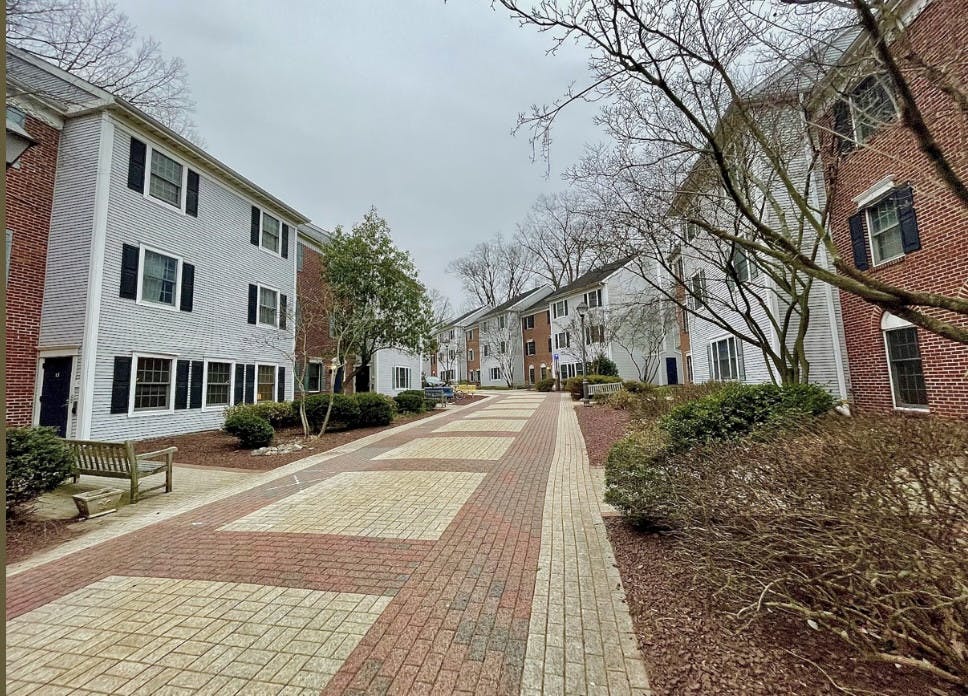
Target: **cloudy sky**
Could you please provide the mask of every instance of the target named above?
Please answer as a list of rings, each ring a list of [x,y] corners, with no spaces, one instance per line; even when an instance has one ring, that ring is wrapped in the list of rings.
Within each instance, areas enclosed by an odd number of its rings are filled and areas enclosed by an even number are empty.
[[[555,99],[567,85],[586,76],[584,55],[576,49],[548,57],[548,39],[519,26],[502,11],[494,11],[487,0],[381,0],[281,0],[253,3],[230,0],[119,0],[118,5],[145,32],[160,40],[167,54],[181,56],[187,63],[197,107],[196,120],[210,152],[325,227],[351,226],[373,204],[390,223],[397,244],[413,253],[425,283],[446,292],[459,306],[460,284],[445,271],[449,260],[496,233],[511,234],[538,194],[563,189],[560,172],[579,157],[585,143],[598,139],[591,105],[569,109],[556,129],[550,176],[543,162],[532,163],[527,134],[510,135],[518,113]]]

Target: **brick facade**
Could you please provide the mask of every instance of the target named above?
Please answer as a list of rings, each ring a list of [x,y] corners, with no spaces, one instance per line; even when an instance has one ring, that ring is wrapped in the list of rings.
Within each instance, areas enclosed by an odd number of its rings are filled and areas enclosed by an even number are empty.
[[[33,414],[41,314],[43,299],[49,234],[60,131],[28,114],[24,128],[36,142],[21,158],[16,166],[6,170],[6,225],[12,236],[7,294],[6,333],[6,420],[9,425],[31,425]]]
[[[847,263],[853,260],[849,218],[859,210],[853,199],[890,175],[896,187],[911,186],[921,248],[879,265],[871,264],[869,275],[901,287],[964,296],[968,285],[968,211],[942,183],[909,131],[897,121],[882,125],[864,146],[840,155],[828,137],[823,147],[827,180],[830,184],[830,222],[838,252]],[[881,329],[883,310],[847,293],[840,293],[851,377],[853,405],[860,411],[889,412],[895,409],[884,335]],[[968,49],[963,38],[968,35],[968,18],[958,0],[939,0],[927,6],[908,29],[903,40],[929,65],[951,67],[955,84],[968,84]],[[929,412],[945,417],[968,418],[968,346],[958,344],[919,328],[917,332]],[[895,49],[931,130],[963,181],[968,179],[968,123],[951,100],[908,64],[900,51]],[[968,319],[948,314],[945,318],[968,326]]]
[[[480,327],[478,323],[464,329],[467,334],[465,339],[466,350],[465,357],[467,364],[468,381],[480,383],[481,358],[480,353]]]
[[[297,365],[302,365],[304,360],[322,360],[323,364],[322,381],[319,391],[329,391],[332,377],[330,362],[336,350],[335,339],[330,336],[329,324],[324,316],[327,292],[322,276],[322,256],[318,250],[300,240],[298,244],[297,271],[297,298],[301,308],[297,323],[296,346]]]
[[[530,376],[530,367],[534,366],[534,382],[552,377],[553,367],[552,351],[550,344],[551,329],[550,310],[542,309],[522,316],[523,323],[529,316],[534,318],[534,328],[528,328],[522,323],[522,337],[524,352],[524,379],[526,384],[532,384]],[[530,356],[527,349],[529,341],[534,341],[536,352]],[[542,374],[542,365],[546,366],[543,378]]]

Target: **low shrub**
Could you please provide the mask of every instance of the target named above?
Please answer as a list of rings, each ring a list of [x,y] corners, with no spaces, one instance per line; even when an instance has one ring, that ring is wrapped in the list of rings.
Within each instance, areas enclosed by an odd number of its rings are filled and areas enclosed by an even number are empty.
[[[618,369],[616,363],[606,356],[600,355],[589,364],[591,375],[612,376],[618,376]]]
[[[661,527],[667,524],[676,507],[676,498],[673,485],[675,473],[669,469],[667,462],[668,441],[663,431],[655,426],[635,431],[616,442],[609,451],[605,468],[605,500],[617,508],[634,524],[641,527]]]
[[[336,425],[345,428],[351,428],[356,427],[360,416],[360,407],[353,395],[338,393],[332,396],[333,405],[328,428]],[[327,392],[306,397],[306,412],[311,428],[316,431],[320,429],[324,420],[331,397]]]
[[[583,382],[586,381],[590,384],[598,384],[619,382],[623,381],[619,377],[602,375],[592,375],[582,376],[580,375],[569,379],[565,383],[564,389],[570,392],[572,400],[580,400],[583,396]]]
[[[362,427],[385,426],[391,423],[396,412],[396,404],[393,398],[374,392],[356,394],[356,399],[359,409],[358,425]]]
[[[660,422],[676,449],[684,449],[709,442],[732,439],[746,435],[758,428],[787,422],[798,416],[818,415],[833,407],[833,399],[821,386],[802,384],[790,386],[730,384],[717,392],[674,408]]]
[[[11,428],[6,430],[6,488],[5,509],[12,516],[25,513],[30,503],[40,495],[56,488],[70,475],[73,467],[73,458],[69,449],[53,428],[39,427]]]
[[[546,378],[540,380],[536,382],[535,387],[536,390],[542,392],[549,392],[553,390],[555,385],[555,379],[551,378]]]
[[[425,393],[421,390],[407,390],[398,394],[394,397],[397,407],[401,413],[410,412],[419,413],[426,410],[425,401]]]
[[[761,443],[748,438],[714,443],[670,455],[659,470],[672,478],[670,483],[655,475],[662,497],[674,496],[677,508],[664,518],[676,526],[681,541],[675,548],[695,566],[707,569],[711,583],[720,590],[727,610],[747,613],[785,611],[835,634],[868,657],[926,671],[942,680],[968,686],[968,654],[963,645],[968,621],[968,535],[968,425],[931,419],[895,417],[843,417],[830,413]],[[628,476],[619,483],[636,491],[657,486],[650,478]],[[612,493],[611,498],[637,513],[635,494],[643,497],[657,493]],[[821,408],[823,399],[794,398]],[[664,511],[662,499],[653,508]]]
[[[626,380],[623,384],[625,390],[630,393],[635,394],[639,394],[648,393],[656,389],[655,385],[645,382],[634,380]]]
[[[434,399],[424,399],[424,411],[433,410],[438,406],[438,401]]]
[[[234,415],[242,413],[248,413],[261,418],[266,421],[275,428],[280,428],[296,426],[300,423],[298,407],[298,402],[271,402],[267,401],[254,404],[237,404],[226,409],[226,419]]]
[[[271,443],[274,436],[274,430],[271,424],[263,418],[250,411],[241,411],[228,416],[225,421],[223,427],[224,431],[238,438],[242,448],[251,449],[267,446]]]

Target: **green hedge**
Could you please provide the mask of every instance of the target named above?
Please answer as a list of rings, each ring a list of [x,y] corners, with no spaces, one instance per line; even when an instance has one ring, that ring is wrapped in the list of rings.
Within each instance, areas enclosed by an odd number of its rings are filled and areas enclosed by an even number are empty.
[[[674,515],[676,505],[675,484],[675,473],[668,465],[668,438],[662,430],[654,426],[643,430],[635,431],[616,442],[609,451],[605,469],[605,501],[614,506],[633,524],[644,527],[661,527]]]
[[[391,423],[396,412],[396,405],[393,399],[380,393],[369,392],[357,394],[356,399],[359,409],[358,425],[362,427],[385,426]]]
[[[72,472],[73,459],[69,449],[53,428],[39,427],[11,428],[6,431],[6,492],[5,507],[8,513],[16,514],[41,494],[52,490],[62,483]]]
[[[226,409],[226,420],[234,415],[244,413],[254,415],[266,421],[275,428],[293,427],[300,424],[298,408],[298,402],[272,402],[268,401],[255,404],[239,404]]]
[[[556,381],[552,378],[546,378],[540,380],[536,382],[535,387],[537,391],[544,392],[549,392],[553,390]]]
[[[313,430],[318,431],[324,421],[327,409],[332,397],[332,409],[329,423],[327,427],[340,426],[344,428],[353,428],[358,426],[360,415],[360,406],[355,395],[348,395],[340,393],[333,395],[322,393],[309,396],[305,398],[307,418]]]
[[[394,398],[398,409],[401,413],[408,412],[419,413],[426,410],[425,392],[421,390],[407,390],[397,394]]]
[[[274,429],[268,421],[252,412],[243,410],[232,414],[227,417],[223,426],[224,431],[237,437],[242,448],[251,449],[267,446],[272,442],[274,435]]]
[[[572,400],[580,400],[583,396],[583,381],[587,380],[588,384],[597,384],[622,382],[621,377],[601,375],[594,375],[582,376],[581,375],[568,379],[565,384],[565,390],[570,392]]]
[[[731,384],[718,392],[674,408],[660,422],[675,449],[684,449],[714,441],[728,440],[744,436],[759,428],[783,423],[801,416],[819,415],[831,409],[835,403],[832,396],[819,385],[802,384],[783,386],[768,384],[755,385]]]

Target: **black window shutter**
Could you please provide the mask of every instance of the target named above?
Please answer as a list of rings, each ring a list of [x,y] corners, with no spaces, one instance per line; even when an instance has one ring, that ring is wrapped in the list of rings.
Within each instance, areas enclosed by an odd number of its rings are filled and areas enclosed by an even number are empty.
[[[278,370],[277,397],[277,401],[281,402],[285,402],[286,376],[286,371],[285,367],[279,367]]]
[[[188,170],[187,177],[186,214],[197,217],[198,213],[199,183],[199,177],[198,173],[192,170]]]
[[[251,244],[258,246],[260,242],[260,235],[261,213],[260,209],[252,205],[251,213],[250,240]]]
[[[127,299],[136,299],[137,295],[137,289],[140,251],[138,247],[124,244],[122,248],[122,259],[119,297]]]
[[[195,276],[195,268],[193,264],[183,263],[182,268],[180,305],[180,311],[192,312],[193,308],[194,280]]]
[[[190,394],[189,401],[189,408],[194,409],[201,408],[202,404],[203,381],[204,365],[203,361],[192,361],[191,366]]]
[[[864,212],[860,211],[849,218],[850,235],[855,267],[861,270],[867,270],[869,267],[867,242],[865,237],[864,220],[863,222]]]
[[[289,254],[289,246],[290,228],[285,222],[282,226],[281,251],[282,258],[288,258]]]
[[[144,187],[146,167],[146,157],[147,151],[146,144],[139,140],[132,138],[131,140],[129,154],[128,187],[140,193],[144,193]]]
[[[233,404],[239,404],[243,402],[244,398],[245,372],[245,368],[244,364],[235,364],[235,374],[234,393]]]
[[[255,364],[247,364],[245,367],[245,380],[244,399],[245,403],[254,403],[255,383]]]
[[[248,318],[247,320],[249,324],[256,324],[257,312],[258,290],[257,286],[253,284],[249,284],[248,297]]]
[[[833,106],[834,130],[838,137],[837,145],[838,149],[842,154],[851,151],[854,147],[852,120],[851,116],[849,102],[842,100],[838,100]]]
[[[913,203],[913,190],[909,185],[896,190],[893,195],[898,208],[902,238],[903,252],[910,253],[919,250],[921,246],[917,218]]]
[[[280,293],[279,318],[279,329],[286,329],[287,325],[287,296]]]
[[[178,360],[176,366],[175,396],[174,405],[175,409],[186,409],[188,405],[189,370],[190,361],[186,360]]]
[[[114,365],[111,402],[110,411],[113,414],[127,413],[129,404],[132,357],[115,356],[114,361]]]

